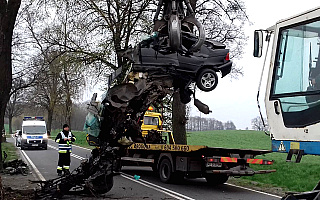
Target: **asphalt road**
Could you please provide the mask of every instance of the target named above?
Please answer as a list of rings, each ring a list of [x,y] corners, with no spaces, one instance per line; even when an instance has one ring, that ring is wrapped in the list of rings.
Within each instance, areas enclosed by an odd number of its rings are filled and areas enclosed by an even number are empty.
[[[278,197],[232,186],[233,185],[225,184],[218,186],[211,186],[206,183],[205,179],[186,179],[182,184],[166,184],[161,182],[153,173],[150,167],[122,167],[122,174],[114,177],[114,187],[102,198],[113,199],[163,199],[186,199],[190,200],[197,199],[208,199],[223,200],[227,199],[236,200],[271,200],[280,199]],[[47,180],[57,177],[56,171],[56,167],[58,159],[57,145],[54,141],[49,140],[48,150],[41,150],[31,149],[22,151],[22,154],[27,155],[38,170],[43,178]],[[71,160],[71,170],[75,169],[80,164],[80,160],[89,157],[91,151],[73,145],[73,148]],[[132,177],[138,174],[141,178],[137,181]],[[13,142],[11,137],[8,141]],[[69,196],[63,199],[72,198]],[[79,198],[73,197],[74,199]]]

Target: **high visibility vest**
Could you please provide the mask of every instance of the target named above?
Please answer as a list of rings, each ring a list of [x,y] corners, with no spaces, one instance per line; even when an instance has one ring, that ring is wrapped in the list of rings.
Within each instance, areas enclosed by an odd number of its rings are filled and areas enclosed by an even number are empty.
[[[59,153],[67,153],[69,150],[70,154],[72,152],[72,148],[71,141],[66,141],[66,144],[59,144]],[[68,137],[67,138],[63,132],[60,132],[62,139],[63,141],[65,138],[70,139],[72,138],[72,136],[71,132],[68,133]]]

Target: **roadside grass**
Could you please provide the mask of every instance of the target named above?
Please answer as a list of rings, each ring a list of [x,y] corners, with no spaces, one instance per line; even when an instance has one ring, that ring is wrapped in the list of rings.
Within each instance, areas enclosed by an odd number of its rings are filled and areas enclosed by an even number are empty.
[[[255,157],[270,160],[274,160],[274,165],[250,165],[255,170],[263,170],[276,169],[277,172],[269,174],[264,174],[245,177],[241,177],[240,180],[248,181],[257,182],[282,188],[285,191],[294,191],[299,192],[312,190],[318,182],[320,178],[320,171],[319,169],[320,157],[318,156],[307,155],[302,157],[301,163],[286,162],[286,158],[287,154],[283,153],[271,153]],[[188,140],[188,144],[193,145],[206,145],[212,147],[236,148],[253,149],[263,149],[267,150],[271,149],[271,142],[269,137],[262,132],[254,131],[244,131],[236,130],[234,131],[213,131],[193,132],[187,133]]]
[[[89,146],[89,145],[86,140],[86,132],[82,131],[72,131],[72,135],[73,133],[76,138],[76,141],[73,143],[76,145],[91,149],[95,148],[93,146]],[[55,138],[59,132],[60,132],[62,131],[58,129],[56,130],[52,130],[50,138],[54,140],[55,140]]]
[[[2,151],[5,151],[8,157],[7,156],[6,161],[17,159],[19,158],[18,153],[17,155],[17,151],[14,144],[12,143],[7,142],[3,142],[2,144],[1,142],[2,147]]]

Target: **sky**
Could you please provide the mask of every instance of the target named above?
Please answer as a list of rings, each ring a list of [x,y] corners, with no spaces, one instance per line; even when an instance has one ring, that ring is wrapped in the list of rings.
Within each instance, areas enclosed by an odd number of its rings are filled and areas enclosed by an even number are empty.
[[[243,77],[239,77],[238,80],[232,79],[231,81],[230,77],[220,78],[217,88],[210,92],[197,92],[196,97],[208,105],[213,112],[208,115],[201,114],[201,117],[211,117],[224,122],[232,120],[238,129],[244,129],[247,127],[251,130],[251,120],[259,115],[256,99],[261,72],[262,71],[264,55],[260,58],[253,58],[253,34],[255,29],[265,29],[273,25],[278,21],[306,11],[315,7],[320,7],[320,2],[317,0],[300,1],[294,0],[244,0],[249,18],[249,20],[254,24],[245,26],[245,34],[250,37],[247,42],[242,59],[235,61],[238,65],[243,67],[244,75]],[[267,73],[264,73],[263,81],[259,99],[263,109],[264,107],[265,82]],[[192,105],[191,112],[192,116],[200,116],[200,112]],[[264,42],[264,51],[266,48],[266,42]],[[266,63],[266,68],[268,68],[268,59]]]
[[[251,129],[251,120],[259,115],[256,99],[261,72],[263,65],[264,54],[261,58],[253,58],[253,34],[255,29],[266,29],[274,24],[278,21],[306,11],[315,7],[319,7],[320,3],[319,0],[308,0],[304,2],[295,0],[243,0],[245,4],[247,13],[252,24],[245,27],[245,34],[249,37],[241,60],[234,61],[238,64],[236,65],[243,67],[244,76],[240,77],[237,79],[232,79],[228,76],[223,79],[219,78],[219,82],[217,88],[210,92],[203,92],[199,91],[195,94],[197,98],[209,106],[212,113],[207,115],[201,114],[201,117],[214,118],[223,122],[230,120],[236,125],[237,129],[243,129],[247,128]],[[263,104],[265,91],[265,82],[267,73],[265,71],[260,94],[260,101],[263,109],[265,104]],[[192,104],[191,109],[191,116],[200,116],[200,112]],[[91,91],[97,92],[98,87]],[[266,44],[264,41],[264,51],[266,48]],[[266,69],[268,66],[268,59],[266,63]]]

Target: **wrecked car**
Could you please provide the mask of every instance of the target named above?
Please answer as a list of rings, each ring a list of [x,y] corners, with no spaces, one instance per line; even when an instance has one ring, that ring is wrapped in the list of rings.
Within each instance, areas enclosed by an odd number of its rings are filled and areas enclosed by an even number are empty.
[[[178,84],[180,88],[186,89],[190,84],[191,82],[195,82],[198,88],[203,91],[209,92],[216,88],[218,81],[217,72],[221,72],[222,78],[231,72],[232,62],[229,57],[229,49],[226,49],[225,45],[219,42],[206,40],[198,52],[189,52],[187,49],[191,47],[198,40],[193,34],[184,32],[182,35],[182,45],[185,50],[179,50],[177,51],[172,49],[169,44],[169,40],[167,35],[155,34],[151,37],[139,43],[139,44],[135,49],[131,51],[131,55],[127,56],[133,63],[133,71],[140,72],[157,72],[172,75],[174,79],[177,79],[184,84]]]

